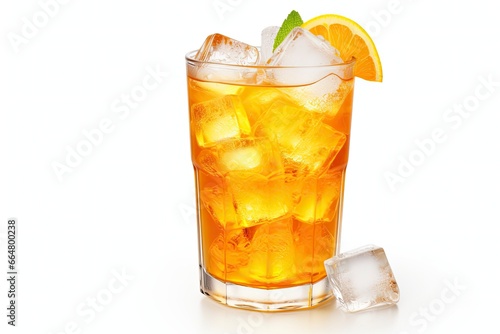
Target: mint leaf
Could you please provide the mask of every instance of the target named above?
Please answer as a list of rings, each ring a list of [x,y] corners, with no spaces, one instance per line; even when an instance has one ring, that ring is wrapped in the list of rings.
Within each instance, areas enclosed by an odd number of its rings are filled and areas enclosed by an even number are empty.
[[[279,46],[286,37],[293,29],[294,28],[302,25],[303,21],[300,15],[297,11],[293,10],[292,10],[285,20],[284,20],[282,25],[278,32],[274,42],[273,49],[273,51]]]

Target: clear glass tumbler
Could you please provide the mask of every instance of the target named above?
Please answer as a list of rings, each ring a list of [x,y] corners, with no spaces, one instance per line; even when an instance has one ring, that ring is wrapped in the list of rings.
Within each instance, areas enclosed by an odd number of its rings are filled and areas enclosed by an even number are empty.
[[[339,245],[345,172],[348,159],[354,80],[354,61],[336,65],[297,67],[245,66],[202,62],[194,59],[195,51],[186,55],[192,161],[194,166],[196,191],[199,247],[200,285],[202,293],[226,305],[264,311],[278,311],[313,307],[333,297],[326,274],[323,262],[337,253]]]

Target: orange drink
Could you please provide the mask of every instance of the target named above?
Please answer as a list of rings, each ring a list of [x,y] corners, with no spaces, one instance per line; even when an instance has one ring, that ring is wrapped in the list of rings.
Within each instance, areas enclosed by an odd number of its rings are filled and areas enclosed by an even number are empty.
[[[348,159],[355,70],[356,61],[352,58],[338,61],[334,64],[295,66],[272,63],[280,56],[280,48],[266,64],[259,59],[259,50],[216,33],[210,36],[200,50],[186,55],[192,161],[194,166],[198,221],[200,280],[201,292],[216,300],[231,306],[268,311],[286,310],[312,307],[332,298],[323,262],[336,254],[339,244],[345,174]],[[208,51],[215,53],[222,42],[237,48],[237,54],[246,53],[253,63],[225,63],[225,59],[199,60]],[[297,28],[292,34],[309,34]],[[311,43],[328,43],[323,39]]]

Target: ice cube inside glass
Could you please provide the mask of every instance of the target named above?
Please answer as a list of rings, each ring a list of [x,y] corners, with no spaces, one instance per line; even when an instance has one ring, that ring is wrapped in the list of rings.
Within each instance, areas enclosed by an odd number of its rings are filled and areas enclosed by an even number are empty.
[[[396,304],[399,300],[400,295],[397,283],[383,248],[373,245],[367,245],[338,255],[329,259],[324,262],[327,273],[335,296],[344,310],[350,312],[355,312],[364,310],[375,307]]]

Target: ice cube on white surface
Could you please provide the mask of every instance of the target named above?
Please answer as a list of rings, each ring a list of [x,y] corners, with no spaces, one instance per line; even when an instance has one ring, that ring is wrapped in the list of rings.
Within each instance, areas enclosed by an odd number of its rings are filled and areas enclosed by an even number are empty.
[[[378,306],[396,304],[399,300],[399,289],[393,273],[386,256],[383,248],[372,245],[368,245],[351,251],[340,254],[325,261],[325,266],[334,294],[343,309],[349,312],[355,312]]]

